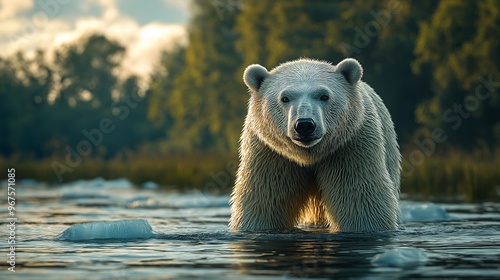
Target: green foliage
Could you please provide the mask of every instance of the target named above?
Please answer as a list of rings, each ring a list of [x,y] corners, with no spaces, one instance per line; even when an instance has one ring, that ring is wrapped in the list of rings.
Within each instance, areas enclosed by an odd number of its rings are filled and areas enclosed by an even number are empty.
[[[431,96],[428,84],[412,74],[410,62],[415,58],[413,51],[418,33],[418,22],[427,19],[435,6],[428,3],[412,3],[396,1],[396,7],[392,1],[324,1],[284,0],[263,2],[249,0],[243,2],[243,9],[237,20],[236,30],[242,35],[235,42],[237,50],[241,53],[244,64],[238,69],[242,70],[251,63],[259,63],[270,69],[285,61],[302,57],[310,57],[330,61],[336,63],[344,58],[353,56],[361,62],[365,71],[364,79],[381,95],[394,117],[397,131],[403,141],[407,141],[415,129],[414,112],[418,103]]]
[[[43,117],[50,113],[47,109],[47,98],[53,85],[51,80],[53,72],[50,68],[44,61],[44,52],[37,52],[34,58],[28,59],[24,57],[21,53],[17,53],[12,59],[0,59],[0,113],[2,121],[0,131],[2,135],[0,142],[0,147],[3,154],[9,156],[13,154],[15,150],[21,150],[28,153],[31,156],[43,156],[48,154],[44,141],[50,136],[50,132],[43,129],[46,123]],[[30,131],[31,137],[26,137],[25,131]],[[42,142],[34,142],[33,139],[42,139]]]
[[[151,117],[161,116],[161,111],[168,112],[162,114],[168,114],[167,135],[164,145],[168,146],[168,152],[173,153],[214,152],[235,154],[239,135],[245,110],[245,99],[244,88],[240,80],[241,75],[236,75],[235,71],[241,64],[240,59],[234,48],[234,42],[237,35],[233,27],[239,11],[233,10],[225,12],[222,19],[209,1],[195,1],[195,14],[189,29],[189,45],[184,49],[179,48],[170,53],[165,53],[160,72],[166,74],[154,76],[152,83],[152,94],[158,104],[154,104],[150,112]]]
[[[76,150],[82,141],[92,141],[83,133],[98,130],[102,119],[109,119],[112,123],[113,131],[94,138],[96,143],[90,146],[89,155],[97,155],[107,158],[126,148],[136,148],[143,141],[156,139],[164,135],[154,129],[153,125],[147,121],[147,106],[149,95],[140,89],[137,77],[130,77],[120,80],[117,74],[125,50],[123,46],[100,35],[91,35],[71,44],[62,47],[55,52],[55,62],[49,62],[46,58],[46,54],[40,51],[31,59],[20,53],[12,57],[0,60],[0,106],[2,117],[0,148],[3,156],[19,155],[28,158],[42,158],[54,156],[64,156],[68,154],[68,149]],[[135,100],[130,100],[132,96],[140,96]]]
[[[433,129],[437,127],[445,129],[449,139],[448,145],[454,144],[469,149],[475,145],[498,146],[500,142],[500,99],[498,94],[500,77],[500,69],[498,63],[500,59],[500,40],[498,36],[500,29],[500,8],[497,1],[483,0],[479,1],[441,1],[429,20],[421,23],[415,52],[417,57],[413,65],[414,72],[418,74],[429,70],[433,87],[433,96],[419,105],[416,111],[416,119],[422,126],[417,135],[428,136]],[[494,81],[487,85],[483,81]]]
[[[56,52],[56,60],[55,62],[58,67],[59,81],[61,88],[57,97],[57,103],[67,103],[73,107],[81,105],[77,107],[83,111],[102,106],[111,102],[113,89],[117,86],[117,77],[112,73],[119,65],[123,58],[125,51],[124,47],[115,42],[110,41],[105,37],[101,35],[93,35],[86,38],[81,38],[86,42],[83,44],[72,44],[63,47]]]

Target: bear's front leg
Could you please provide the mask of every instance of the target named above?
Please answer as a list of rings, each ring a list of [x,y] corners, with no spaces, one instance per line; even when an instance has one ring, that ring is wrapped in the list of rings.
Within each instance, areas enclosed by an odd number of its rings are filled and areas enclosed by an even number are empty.
[[[297,223],[300,213],[307,200],[307,180],[309,175],[305,170],[289,160],[282,157],[254,137],[251,144],[243,139],[241,148],[240,163],[234,188],[231,197],[231,217],[229,223],[230,229],[235,230],[254,231],[276,229],[289,229],[294,227]]]
[[[395,186],[390,177],[383,161],[377,161],[377,158],[358,151],[350,151],[343,155],[341,151],[334,157],[327,159],[325,163],[318,165],[317,175],[318,185],[322,193],[322,197],[326,205],[327,210],[326,217],[331,230],[347,232],[397,230],[399,219],[399,186]]]

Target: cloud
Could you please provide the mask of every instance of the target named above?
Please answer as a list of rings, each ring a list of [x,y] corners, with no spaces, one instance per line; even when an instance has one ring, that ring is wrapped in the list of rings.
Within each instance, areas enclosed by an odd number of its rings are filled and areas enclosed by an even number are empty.
[[[138,35],[131,39],[128,51],[123,64],[123,67],[131,73],[142,76],[151,72],[156,64],[162,51],[166,48],[170,48],[178,44],[185,44],[187,39],[186,31],[185,27],[177,24],[171,24],[151,23],[144,26],[139,30]]]
[[[144,78],[148,77],[159,58],[161,51],[179,43],[185,44],[187,40],[187,32],[184,24],[177,23],[173,24],[159,21],[153,21],[140,25],[136,19],[120,12],[116,0],[92,0],[73,2],[69,1],[68,4],[52,7],[52,11],[40,9],[24,16],[19,15],[34,8],[34,0],[0,0],[1,5],[0,16],[2,23],[0,27],[0,47],[3,51],[0,55],[9,55],[19,50],[27,52],[32,52],[37,49],[45,49],[50,53],[63,44],[72,42],[90,33],[99,33],[119,42],[128,49],[122,65],[125,74],[135,74]],[[157,9],[147,6],[147,2],[141,2],[140,8],[147,14],[149,9]],[[183,3],[187,3],[189,1],[170,1],[170,5]],[[128,4],[138,3],[134,1]],[[163,2],[164,6],[169,4]]]
[[[0,0],[0,20],[2,21],[6,19],[9,19],[19,14],[19,12],[27,10],[32,9],[35,3],[31,0],[14,0],[16,1],[8,0]]]
[[[190,5],[191,5],[191,1],[189,0],[163,0],[166,6],[174,6],[183,10],[188,10]]]
[[[156,22],[140,26],[132,19],[123,17],[119,17],[110,21],[94,18],[82,18],[77,21],[74,28],[65,32],[59,32],[53,40],[52,48],[56,48],[63,44],[70,43],[90,33],[100,33],[113,40],[115,40],[127,48],[127,52],[122,63],[123,71],[122,75],[129,75],[133,74],[145,78],[150,74],[159,59],[162,51],[178,44],[185,44],[187,39],[186,30],[185,26],[177,24],[168,24]]]
[[[117,4],[116,0],[99,0],[99,4],[103,7],[104,12],[103,13],[103,19],[106,20],[113,20],[119,17],[120,15],[117,5]]]

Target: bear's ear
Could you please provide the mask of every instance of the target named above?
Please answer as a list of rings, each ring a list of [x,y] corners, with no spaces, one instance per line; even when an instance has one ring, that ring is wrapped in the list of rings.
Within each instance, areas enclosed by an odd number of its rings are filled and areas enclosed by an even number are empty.
[[[360,64],[357,60],[350,58],[348,58],[343,60],[338,64],[337,64],[335,72],[340,73],[342,74],[349,84],[353,85],[358,82],[361,78],[363,73],[363,70]]]
[[[270,74],[266,68],[258,64],[252,64],[245,69],[243,76],[244,81],[248,88],[255,92],[258,92],[263,82]]]

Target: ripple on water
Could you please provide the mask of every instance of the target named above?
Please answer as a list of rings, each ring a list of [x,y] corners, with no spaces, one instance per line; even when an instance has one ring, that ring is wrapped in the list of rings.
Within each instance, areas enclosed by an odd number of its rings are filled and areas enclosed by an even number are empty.
[[[21,245],[17,249],[18,263],[16,276],[28,279],[51,279],[55,277],[69,279],[89,279],[89,272],[96,279],[151,278],[215,278],[261,279],[306,278],[361,278],[365,279],[408,278],[455,278],[465,276],[473,278],[498,276],[500,244],[500,203],[464,204],[439,204],[405,201],[401,205],[402,230],[378,233],[332,233],[317,229],[247,233],[231,233],[226,225],[229,217],[228,197],[208,195],[201,192],[165,192],[153,187],[134,188],[126,179],[107,181],[99,178],[94,180],[82,180],[54,188],[28,181],[25,186],[19,186],[19,225],[18,238]],[[0,280],[12,275],[0,270]]]

